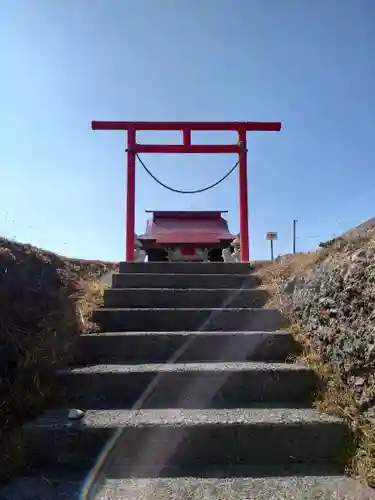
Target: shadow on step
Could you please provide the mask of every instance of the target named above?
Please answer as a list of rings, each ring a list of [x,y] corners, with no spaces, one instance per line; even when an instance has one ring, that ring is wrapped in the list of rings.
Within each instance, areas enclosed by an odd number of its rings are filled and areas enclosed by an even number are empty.
[[[102,471],[103,478],[112,479],[117,479],[129,477],[143,477],[147,478],[166,477],[191,477],[214,478],[249,477],[276,477],[299,476],[336,476],[342,474],[342,467],[331,463],[313,463],[309,464],[291,463],[284,465],[275,464],[253,465],[213,465],[207,466],[207,464],[178,467],[167,466],[163,468],[161,467],[139,467],[136,471],[133,467],[128,469],[123,467],[114,466]]]
[[[297,344],[290,332],[283,331],[266,332],[262,331],[248,332],[221,331],[211,332],[188,331],[168,332],[142,332],[124,333],[120,332],[82,335],[79,339],[79,356],[77,356],[75,366],[83,366],[99,364],[124,364],[198,362],[225,362],[250,361],[281,362],[291,356],[296,357],[301,351],[301,346]]]
[[[240,481],[240,484],[251,486],[250,491],[254,493],[253,486],[257,484],[252,481],[260,481],[260,486],[267,480],[266,487],[267,491],[271,485],[268,481],[277,480],[276,488],[279,494],[280,479],[286,481],[292,485],[307,482],[308,489],[316,483],[320,484],[328,480],[336,481],[342,477],[342,470],[330,464],[296,464],[287,465],[241,466],[226,465],[222,466],[207,466],[203,464],[199,466],[179,468],[175,467],[153,468],[151,467],[127,470],[121,467],[114,467],[104,470],[97,476],[88,481],[89,475],[86,479],[85,486],[82,490],[81,497],[85,500],[101,498],[100,495],[105,492],[110,484],[120,484],[129,487],[134,494],[134,487],[141,485],[142,489],[148,486],[159,491],[166,484],[180,486],[180,493],[182,493],[181,487],[186,482],[192,481],[201,485],[205,484],[209,487],[222,484],[228,486],[227,481]],[[185,498],[185,496],[176,496],[174,491],[173,498]],[[244,493],[248,493],[250,488],[246,487]],[[208,498],[222,498],[213,495]],[[203,497],[196,495],[197,499]]]
[[[194,288],[190,289],[131,288],[113,288],[104,290],[104,307],[109,308],[180,308],[242,308],[261,307],[265,305],[269,298],[269,292],[265,289],[198,289]]]

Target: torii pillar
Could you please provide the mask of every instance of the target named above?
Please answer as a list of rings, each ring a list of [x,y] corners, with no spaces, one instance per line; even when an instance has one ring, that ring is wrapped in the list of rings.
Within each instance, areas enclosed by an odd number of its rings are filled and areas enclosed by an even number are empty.
[[[281,122],[126,122],[92,121],[92,130],[122,130],[127,132],[127,189],[126,212],[126,262],[134,262],[135,203],[135,178],[136,154],[141,153],[226,153],[239,154],[239,201],[240,223],[240,249],[242,262],[249,262],[248,207],[247,164],[247,141],[246,132],[251,131],[281,131]],[[191,143],[191,131],[236,131],[238,135],[238,144],[212,145],[195,145]],[[183,144],[163,145],[138,144],[136,138],[136,132],[145,130],[152,131],[182,131]]]

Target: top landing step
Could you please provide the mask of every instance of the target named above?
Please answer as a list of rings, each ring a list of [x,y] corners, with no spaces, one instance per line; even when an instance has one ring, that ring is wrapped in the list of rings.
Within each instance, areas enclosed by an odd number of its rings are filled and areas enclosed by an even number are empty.
[[[226,263],[222,262],[142,262],[129,263],[125,262],[121,262],[119,272],[121,273],[146,273],[157,274],[161,273],[176,274],[248,274],[252,268],[251,263],[245,262]]]

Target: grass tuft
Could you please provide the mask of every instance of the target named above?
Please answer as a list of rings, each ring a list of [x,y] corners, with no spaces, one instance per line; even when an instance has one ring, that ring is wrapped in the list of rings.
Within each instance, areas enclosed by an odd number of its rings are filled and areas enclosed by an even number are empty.
[[[318,390],[315,395],[313,404],[318,410],[343,419],[347,424],[350,430],[350,439],[348,443],[344,443],[343,453],[348,457],[346,471],[351,476],[359,479],[370,486],[375,488],[375,427],[374,422],[365,417],[364,413],[355,401],[352,391],[344,381],[342,375],[334,366],[324,361],[319,350],[319,345],[311,342],[310,337],[306,335],[302,324],[294,317],[290,299],[284,291],[284,286],[292,279],[303,278],[316,266],[324,261],[333,259],[344,264],[348,258],[349,254],[363,248],[375,247],[375,228],[358,231],[354,231],[341,238],[334,240],[321,249],[313,252],[282,256],[278,261],[262,263],[257,269],[257,274],[262,278],[262,286],[268,290],[270,295],[267,306],[277,308],[283,312],[289,323],[287,330],[292,332],[300,347],[300,352],[293,360],[312,368],[318,375],[321,382]],[[375,395],[375,376],[373,376],[373,392]]]
[[[16,346],[22,353],[18,357],[15,375],[11,381],[8,373],[0,379],[0,443],[2,451],[0,455],[0,483],[6,482],[23,466],[28,466],[24,462],[20,428],[25,422],[34,418],[53,403],[55,391],[54,382],[54,373],[56,369],[72,362],[75,357],[75,344],[79,334],[97,328],[91,319],[92,312],[101,303],[103,290],[99,280],[102,275],[117,268],[117,264],[98,261],[88,261],[65,258],[37,248],[0,238],[0,355],[4,356],[1,365],[5,366],[7,359],[6,351],[9,346]]]

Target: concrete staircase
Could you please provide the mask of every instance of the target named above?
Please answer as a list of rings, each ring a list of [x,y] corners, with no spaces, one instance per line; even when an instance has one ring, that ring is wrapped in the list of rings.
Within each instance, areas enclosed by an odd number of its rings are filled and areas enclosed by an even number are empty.
[[[15,480],[0,493],[0,499],[19,500],[67,498],[148,500],[153,499],[284,499],[305,498],[366,499],[374,498],[372,491],[342,475],[347,450],[348,428],[339,420],[310,409],[311,398],[318,381],[311,369],[284,361],[296,348],[292,335],[279,329],[283,321],[278,311],[262,308],[267,298],[265,291],[257,288],[259,281],[246,264],[203,263],[121,263],[119,274],[113,276],[113,288],[105,291],[104,307],[95,313],[104,333],[82,335],[79,344],[81,364],[59,372],[60,407],[43,415],[23,428],[27,464],[31,465],[31,473]],[[87,412],[82,420],[72,421],[67,418],[69,408],[83,408]],[[83,485],[86,496],[78,496]]]

